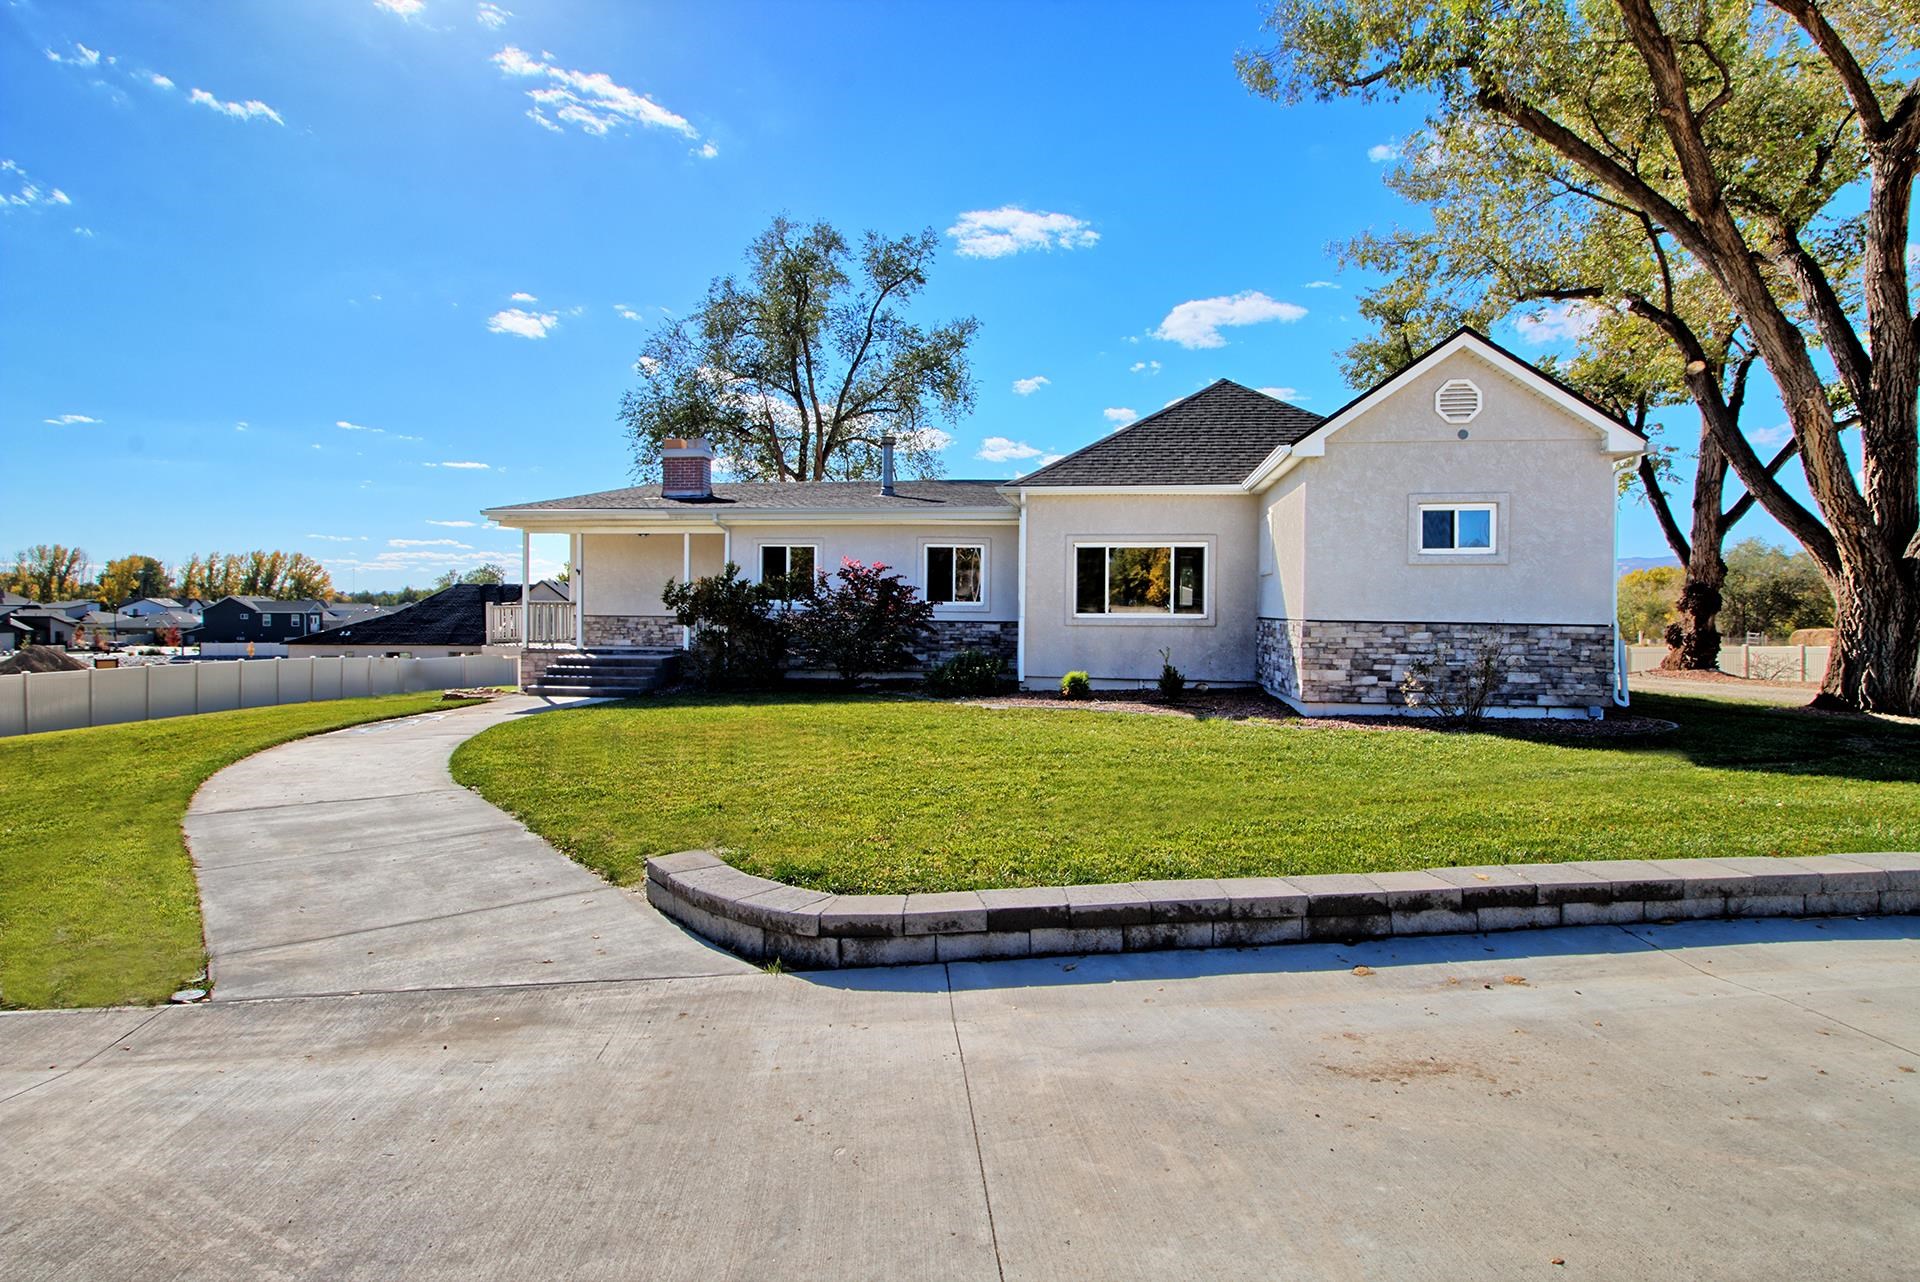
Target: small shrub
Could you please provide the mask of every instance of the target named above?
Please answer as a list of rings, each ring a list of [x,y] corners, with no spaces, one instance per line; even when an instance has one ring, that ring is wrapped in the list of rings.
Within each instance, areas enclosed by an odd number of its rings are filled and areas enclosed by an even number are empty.
[[[853,682],[866,675],[910,668],[916,663],[911,644],[931,631],[933,609],[903,577],[881,562],[865,563],[848,558],[833,578],[822,572],[805,596],[806,610],[795,613],[794,638],[815,660],[833,666],[844,681]]]
[[[1086,699],[1091,697],[1092,691],[1090,674],[1082,670],[1075,670],[1065,674],[1061,680],[1060,687],[1062,697],[1068,699]]]
[[[789,630],[788,614],[775,588],[741,579],[738,565],[728,562],[721,574],[683,583],[670,579],[662,594],[663,604],[674,613],[676,623],[692,629],[691,676],[709,690],[757,688],[775,683],[783,673]]]
[[[976,649],[966,649],[931,669],[926,676],[927,692],[938,697],[964,697],[988,695],[996,691],[1005,665],[1003,660]]]
[[[1159,692],[1162,697],[1170,701],[1178,700],[1184,694],[1187,684],[1187,678],[1171,661],[1171,647],[1160,650],[1163,666],[1157,682]]]
[[[1412,662],[1398,687],[1408,707],[1426,711],[1443,721],[1460,727],[1479,723],[1494,704],[1510,665],[1506,646],[1496,634],[1489,633],[1472,642],[1456,647],[1452,653],[1437,649]]]

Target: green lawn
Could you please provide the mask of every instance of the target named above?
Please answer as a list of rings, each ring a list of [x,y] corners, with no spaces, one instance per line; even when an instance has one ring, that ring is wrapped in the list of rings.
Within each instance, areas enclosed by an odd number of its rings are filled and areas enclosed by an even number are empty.
[[[445,707],[438,692],[282,706],[0,739],[0,1007],[92,1006],[160,1001],[204,969],[206,961],[196,883],[180,827],[190,799],[202,782],[228,764],[278,743],[323,731]]]
[[[1645,739],[1545,742],[1487,734],[1322,729],[1295,722],[1230,722],[1109,713],[995,709],[927,701],[773,696],[742,700],[683,699],[583,708],[497,726],[460,747],[453,772],[589,867],[624,885],[640,881],[646,856],[704,846],[754,873],[830,891],[895,892],[1182,877],[1378,870],[1452,864],[1633,857],[1793,854],[1920,847],[1920,728],[1683,697],[1636,699],[1635,711],[1679,722],[1680,731]]]

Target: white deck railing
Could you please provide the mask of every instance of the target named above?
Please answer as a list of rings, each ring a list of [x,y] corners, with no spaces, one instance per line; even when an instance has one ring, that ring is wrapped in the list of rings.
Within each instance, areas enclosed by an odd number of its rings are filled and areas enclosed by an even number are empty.
[[[487,644],[535,647],[571,646],[575,640],[574,605],[570,602],[533,601],[527,605],[526,629],[522,628],[522,605],[517,602],[488,604],[486,608]]]

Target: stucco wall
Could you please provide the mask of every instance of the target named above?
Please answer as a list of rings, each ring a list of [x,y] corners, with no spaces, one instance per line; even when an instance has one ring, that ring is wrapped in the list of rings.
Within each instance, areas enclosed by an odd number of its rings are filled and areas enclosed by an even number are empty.
[[[1026,674],[1030,685],[1048,684],[1070,670],[1086,670],[1097,681],[1153,680],[1160,672],[1162,647],[1171,647],[1173,663],[1194,681],[1254,682],[1258,514],[1254,497],[1242,495],[1073,495],[1031,494],[1028,499]],[[1099,541],[1134,542],[1165,537],[1170,541],[1199,541],[1208,544],[1210,614],[1204,618],[1130,615],[1091,619],[1074,618],[1074,543]]]
[[[1324,457],[1305,459],[1261,498],[1270,518],[1280,572],[1261,578],[1261,613],[1273,617],[1350,621],[1422,621],[1598,624],[1612,621],[1614,479],[1612,461],[1596,431],[1470,353],[1463,351],[1329,438]],[[1489,557],[1422,557],[1413,549],[1414,504],[1421,498],[1489,501],[1498,505],[1497,553]],[[1469,377],[1483,390],[1484,408],[1470,425],[1451,424],[1434,413],[1434,392],[1453,377]],[[1290,553],[1284,542],[1297,506],[1304,510],[1301,568],[1297,583],[1285,572]]]
[[[985,544],[985,601],[981,606],[943,605],[935,608],[938,619],[1012,621],[1018,618],[1018,525],[793,525],[741,525],[732,529],[731,556],[748,578],[758,578],[761,547],[768,544],[813,544],[818,550],[818,568],[834,572],[844,558],[884,562],[901,573],[925,595],[923,548],[929,544]],[[679,535],[586,535],[586,610],[589,615],[653,616],[666,613],[659,594],[667,579],[682,576],[682,543]],[[693,571],[696,576],[718,574],[722,568],[723,542],[719,534],[705,533],[693,537]]]

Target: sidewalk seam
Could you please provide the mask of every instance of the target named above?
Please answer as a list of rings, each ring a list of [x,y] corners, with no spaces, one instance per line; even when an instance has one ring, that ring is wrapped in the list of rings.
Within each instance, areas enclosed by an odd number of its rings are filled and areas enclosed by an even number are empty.
[[[997,1231],[977,1117],[963,1043],[958,1025],[954,993],[952,986],[950,964],[942,964],[942,970],[949,1001],[950,1020],[960,1066],[981,1183],[984,1205],[999,1282],[1005,1282],[1005,1271],[997,1236]]]

